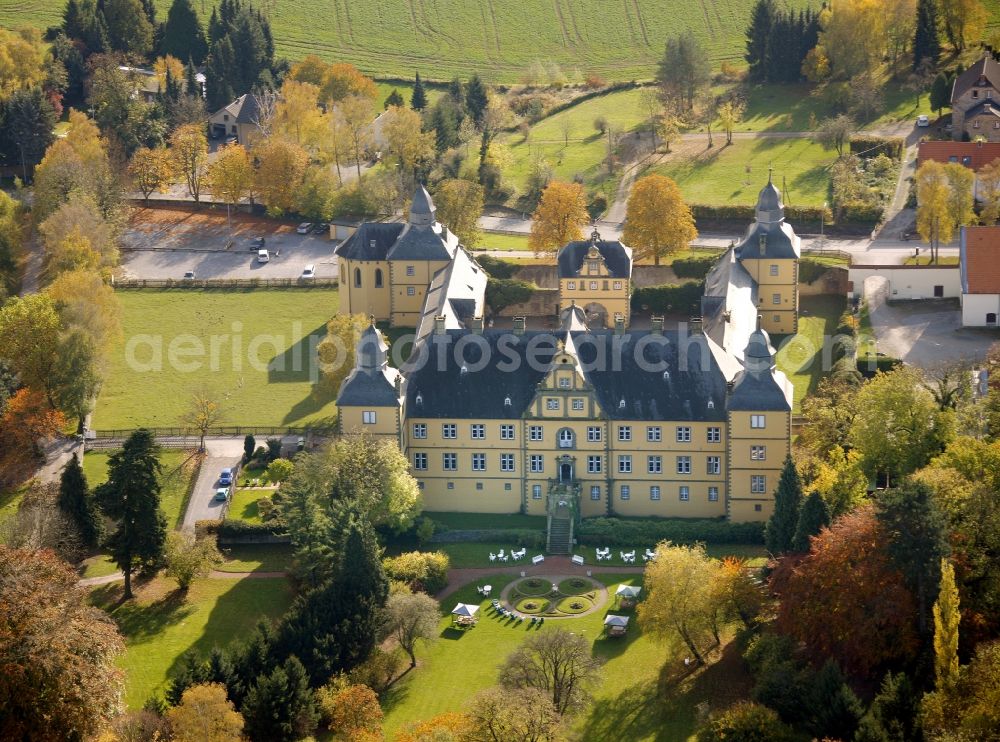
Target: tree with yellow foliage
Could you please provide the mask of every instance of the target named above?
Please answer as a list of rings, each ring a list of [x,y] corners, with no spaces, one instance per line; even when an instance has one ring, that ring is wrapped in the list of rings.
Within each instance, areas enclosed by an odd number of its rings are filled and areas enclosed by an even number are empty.
[[[582,239],[583,235],[582,226],[589,222],[584,190],[581,184],[554,180],[546,186],[532,218],[529,246],[537,256],[547,253],[554,253],[569,242]]]
[[[991,226],[996,225],[1000,217],[1000,159],[996,159],[981,169],[978,175],[978,194],[983,204],[980,216],[983,224]]]
[[[622,236],[623,241],[635,249],[637,258],[653,258],[655,265],[659,265],[661,257],[686,249],[697,236],[693,217],[675,182],[668,177],[656,174],[639,179],[635,184],[628,200],[624,232]]]
[[[973,206],[974,202],[973,192],[976,178],[974,171],[958,163],[950,163],[944,164],[944,171],[947,178],[950,190],[949,197],[949,207],[957,226],[964,226],[976,223],[976,217]]]
[[[946,36],[956,51],[962,51],[969,45],[982,39],[987,20],[987,11],[980,0],[940,0],[937,4],[939,18]]]
[[[931,246],[931,261],[936,262],[940,242],[949,242],[953,237],[957,224],[955,216],[951,210],[951,187],[945,166],[935,161],[927,161],[916,172],[917,186],[917,228],[922,240]]]
[[[839,80],[849,80],[855,76],[872,72],[881,61],[887,46],[886,17],[882,0],[833,0],[820,14],[820,32],[819,43],[829,60],[832,76]]]
[[[472,735],[472,722],[468,715],[455,712],[445,712],[427,720],[414,723],[408,726],[402,731],[397,733],[394,742],[439,742],[443,740],[456,740],[465,739]]]
[[[189,193],[194,199],[196,204],[200,202],[200,194],[207,174],[208,156],[207,141],[203,124],[185,124],[177,128],[171,136],[170,142],[175,172],[183,177]]]
[[[936,683],[938,689],[951,684],[958,678],[959,671],[958,648],[960,615],[959,606],[959,594],[956,586],[954,567],[948,559],[941,559],[941,576],[938,599],[933,606],[933,613],[935,630],[934,637],[935,667]]]
[[[472,181],[457,178],[442,180],[435,193],[435,203],[437,207],[437,219],[458,236],[463,245],[473,249],[481,240],[481,232],[478,225],[478,220],[482,214],[484,201],[484,190],[482,186]]]
[[[221,401],[208,388],[203,388],[196,391],[192,396],[188,410],[181,416],[181,422],[187,427],[196,431],[200,436],[199,451],[206,451],[204,442],[209,430],[223,419],[225,412]]]
[[[209,185],[215,197],[224,200],[227,206],[227,219],[231,230],[230,207],[235,208],[244,197],[248,195],[253,185],[254,177],[253,167],[248,153],[242,145],[235,144],[223,147],[209,167],[208,174]]]
[[[13,92],[38,86],[45,81],[47,74],[46,66],[49,60],[49,53],[40,31],[33,28],[22,28],[15,31],[0,27],[0,100],[6,100]]]
[[[726,141],[727,145],[732,143],[732,134],[735,127],[742,119],[746,108],[745,102],[741,100],[730,98],[719,105],[717,113],[719,121],[726,135]]]
[[[380,731],[383,717],[377,694],[366,685],[351,685],[338,679],[317,691],[316,695],[320,711],[331,730],[341,738],[348,740],[358,739],[361,734],[366,732],[373,733]]]
[[[338,102],[350,96],[362,96],[374,100],[377,96],[377,87],[372,79],[362,74],[354,65],[347,63],[334,63],[329,66],[324,75],[321,87],[322,99],[326,101]]]
[[[300,146],[279,137],[272,137],[257,144],[254,151],[259,163],[257,168],[255,182],[256,189],[271,214],[280,215],[294,206],[295,195],[302,182],[309,159],[307,153]]]
[[[372,129],[371,125],[375,117],[373,99],[363,95],[352,95],[345,98],[335,105],[333,112],[333,117],[338,122],[330,126],[339,126],[342,130],[338,135],[347,137],[350,156],[354,161],[359,180],[361,176],[360,166],[366,150],[370,147],[373,141]]]
[[[148,206],[148,200],[153,191],[160,189],[171,181],[173,173],[173,161],[170,152],[164,148],[160,147],[155,148],[141,147],[134,153],[127,170],[133,186],[144,195],[144,205]]]
[[[329,64],[314,54],[308,54],[292,66],[286,78],[300,82],[312,84],[318,88],[322,87],[324,78],[329,68]]]
[[[60,273],[45,291],[52,299],[64,328],[77,328],[85,332],[100,354],[106,355],[122,337],[121,307],[114,289],[102,280],[99,274],[84,268]]]
[[[185,67],[183,62],[171,55],[167,54],[156,59],[153,65],[153,69],[155,74],[161,91],[165,91],[168,74],[172,83],[179,87],[183,85],[185,78]]]
[[[387,155],[398,164],[405,175],[415,179],[417,171],[433,160],[435,153],[435,131],[422,131],[422,118],[418,112],[408,108],[394,106],[389,108],[384,115],[383,134],[385,135]]]
[[[320,89],[313,84],[294,80],[286,80],[282,86],[280,96],[276,104],[273,124],[275,133],[285,137],[299,146],[315,151],[324,135],[326,127],[325,117],[319,106]]]
[[[166,714],[172,729],[174,742],[238,742],[243,739],[244,719],[228,699],[225,686],[217,683],[207,683],[193,686],[184,691],[180,704],[170,709]]]

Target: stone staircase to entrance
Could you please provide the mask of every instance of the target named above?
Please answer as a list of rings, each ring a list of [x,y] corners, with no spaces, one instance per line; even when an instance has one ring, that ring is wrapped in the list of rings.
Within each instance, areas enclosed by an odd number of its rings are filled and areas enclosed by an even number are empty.
[[[570,518],[564,518],[552,517],[549,526],[547,551],[551,554],[569,554],[571,551],[572,529],[572,522]]]

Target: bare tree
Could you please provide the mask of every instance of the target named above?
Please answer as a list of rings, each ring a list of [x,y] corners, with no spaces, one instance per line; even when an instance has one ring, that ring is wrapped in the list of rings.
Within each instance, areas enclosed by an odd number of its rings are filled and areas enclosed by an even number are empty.
[[[280,97],[278,92],[271,89],[267,89],[255,94],[257,99],[257,110],[252,118],[252,122],[260,131],[261,137],[265,139],[269,138],[272,134],[274,130],[274,124],[277,106]]]
[[[514,689],[501,687],[484,689],[473,698],[469,715],[472,727],[472,739],[488,742],[551,742],[561,738],[558,733],[561,719],[547,694],[537,689],[529,688]]]
[[[563,714],[580,708],[589,696],[591,687],[598,681],[600,674],[600,661],[592,655],[590,643],[583,637],[561,629],[534,635],[508,657],[500,672],[500,685],[516,688],[534,688],[545,692],[550,698],[558,713]]]
[[[393,637],[410,658],[411,662],[410,667],[416,667],[415,646],[418,640],[430,641],[437,637],[440,615],[438,602],[425,593],[409,593],[404,592],[391,595],[386,605],[386,622],[385,629],[388,635]]]

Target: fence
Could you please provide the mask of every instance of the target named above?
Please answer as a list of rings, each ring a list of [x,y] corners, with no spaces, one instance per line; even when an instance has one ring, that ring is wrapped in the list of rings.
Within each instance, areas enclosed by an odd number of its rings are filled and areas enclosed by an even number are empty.
[[[250,435],[257,437],[312,436],[328,437],[335,434],[337,429],[335,424],[312,427],[272,426],[221,426],[210,428],[206,433],[206,438],[219,437],[239,437]],[[151,431],[156,439],[158,446],[169,448],[196,448],[200,442],[200,434],[183,427],[151,427],[146,429]],[[119,447],[136,429],[89,430],[85,443],[86,450],[111,450]]]
[[[118,289],[167,288],[239,289],[244,288],[312,288],[316,287],[335,288],[339,285],[338,279],[305,279],[299,278],[277,279],[191,279],[187,280],[169,279],[118,279],[113,282],[114,287]]]

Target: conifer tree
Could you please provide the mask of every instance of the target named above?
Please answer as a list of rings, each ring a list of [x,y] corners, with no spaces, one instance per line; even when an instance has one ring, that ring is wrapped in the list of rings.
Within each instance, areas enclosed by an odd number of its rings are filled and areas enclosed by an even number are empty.
[[[396,107],[400,107],[404,105],[404,100],[402,96],[396,88],[393,88],[389,95],[386,98],[384,102],[384,110],[394,106]]]
[[[192,58],[189,57],[185,70],[185,93],[190,96],[194,96],[200,100],[202,96],[202,92],[196,76],[196,69]]]
[[[207,53],[207,39],[191,0],[173,0],[163,28],[163,36],[160,50],[163,55],[169,54],[181,60],[188,59],[198,64],[203,61]]]
[[[290,657],[280,666],[275,668],[267,675],[262,675],[247,695],[241,709],[245,719],[245,729],[250,739],[274,742],[293,742],[311,734],[317,726],[318,714],[313,694],[303,665],[294,657]]]
[[[83,544],[92,549],[97,547],[101,534],[101,526],[93,499],[90,492],[78,455],[74,453],[72,458],[64,468],[61,477],[58,504],[60,509],[72,519],[78,530]]]
[[[477,125],[481,125],[488,103],[488,96],[486,87],[478,75],[474,75],[465,87],[465,105],[469,114]]]
[[[941,72],[934,79],[930,92],[930,107],[937,112],[940,117],[942,109],[950,105],[951,100],[951,81],[946,73]]]
[[[934,627],[935,676],[938,690],[951,683],[959,676],[958,647],[960,614],[959,609],[959,596],[955,581],[954,567],[949,560],[941,559],[941,577],[938,598],[933,607]]]
[[[426,108],[427,102],[426,93],[418,71],[415,76],[415,81],[411,97],[411,108],[417,111],[421,111]]]
[[[917,0],[917,18],[913,46],[913,69],[919,68],[926,61],[936,68],[941,50],[936,0]]]
[[[817,491],[813,491],[805,500],[801,506],[792,545],[792,552],[803,553],[808,552],[810,547],[810,537],[816,535],[831,522],[831,515],[827,503]]]
[[[817,738],[849,740],[853,738],[863,713],[863,708],[858,698],[847,684],[841,671],[835,660],[829,658],[816,675],[813,682],[812,701],[812,718],[809,724],[810,730]]]
[[[751,12],[750,23],[746,31],[746,53],[744,57],[749,67],[748,77],[753,81],[763,81],[766,75],[764,67],[768,58],[768,48],[773,20],[778,11],[774,0],[757,0]]]
[[[124,600],[132,598],[131,579],[134,569],[156,566],[162,559],[166,538],[166,520],[160,509],[160,477],[161,467],[156,455],[156,446],[152,433],[144,428],[131,433],[121,450],[109,457],[108,481],[95,490],[97,499],[103,513],[117,524],[115,530],[107,540],[114,560],[125,576]]]
[[[767,524],[765,531],[766,547],[771,554],[776,555],[787,552],[791,549],[799,517],[799,511],[802,500],[802,487],[800,478],[790,454],[785,460],[778,486],[774,495],[774,511]]]

